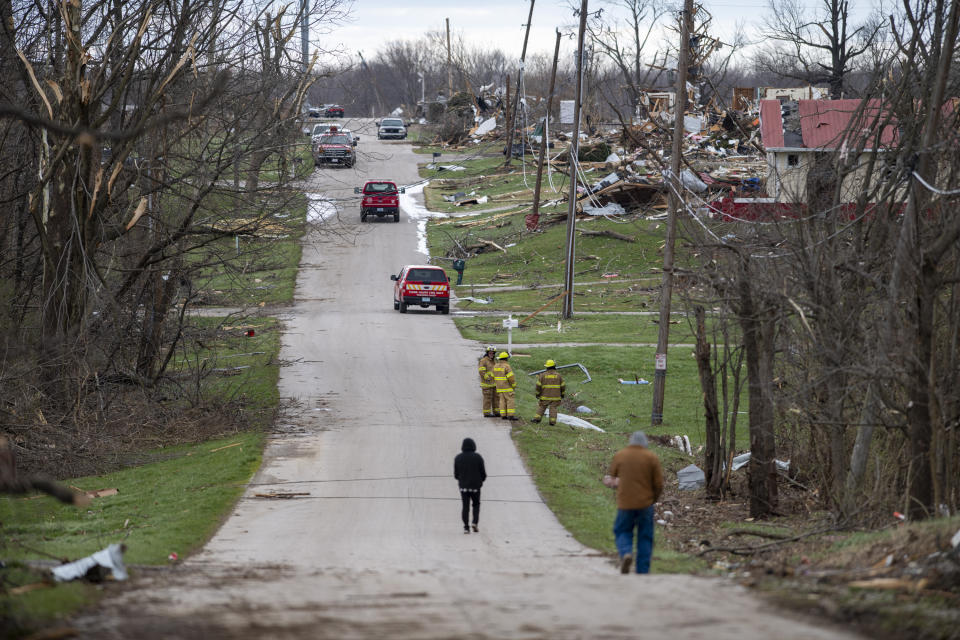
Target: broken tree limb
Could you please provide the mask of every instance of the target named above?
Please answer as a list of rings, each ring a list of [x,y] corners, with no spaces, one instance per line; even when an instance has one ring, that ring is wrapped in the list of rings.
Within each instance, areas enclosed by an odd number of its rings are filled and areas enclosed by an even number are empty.
[[[537,315],[546,308],[554,302],[566,295],[566,289],[563,292],[553,297],[535,311],[523,319],[519,321],[519,325],[522,325]]]
[[[506,249],[502,247],[496,243],[492,241],[482,239],[478,239],[477,242],[489,247],[494,248],[501,251],[501,252],[506,253]]]
[[[7,437],[0,435],[0,492],[12,494],[22,494],[34,491],[42,491],[64,503],[79,506],[87,506],[90,502],[90,498],[85,494],[75,492],[51,479],[41,476],[19,477],[17,473],[14,452]]]
[[[580,233],[584,236],[599,236],[612,238],[632,243],[636,241],[635,238],[622,234],[608,230],[597,231],[585,230],[580,229]]]
[[[784,544],[797,541],[805,538],[830,532],[840,530],[836,527],[825,527],[794,536],[781,539],[755,546],[727,547],[711,547],[700,552],[696,555],[699,557],[712,553],[724,552],[736,555],[750,555],[765,552]]]

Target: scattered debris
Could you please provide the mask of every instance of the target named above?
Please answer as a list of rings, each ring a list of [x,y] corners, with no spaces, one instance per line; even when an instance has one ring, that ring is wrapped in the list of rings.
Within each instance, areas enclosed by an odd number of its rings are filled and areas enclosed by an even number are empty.
[[[735,457],[732,459],[731,470],[736,471],[747,465],[751,457],[751,453],[748,452]],[[785,473],[789,472],[790,463],[787,461],[775,460],[775,463],[778,470]]]
[[[580,405],[575,409],[577,413],[590,414],[594,413],[594,411],[588,407],[584,405]]]
[[[561,413],[558,413],[557,421],[570,426],[581,428],[594,430],[600,432],[605,432],[604,430],[580,418]]]
[[[705,474],[700,468],[693,464],[691,464],[677,472],[680,490],[695,490],[705,486]]]
[[[572,364],[559,365],[555,367],[557,370],[572,367],[577,367],[583,372],[587,379],[583,382],[586,383],[591,382],[592,379],[587,369],[580,363],[570,363]],[[547,370],[545,369],[541,369],[528,373],[529,377],[530,376],[536,375]]]
[[[271,499],[291,499],[301,497],[310,496],[310,492],[272,492],[268,493],[255,493],[253,497]]]
[[[693,455],[692,447],[688,435],[675,435],[677,436],[672,436],[670,442],[674,447],[679,449],[688,455]]]
[[[620,378],[618,380],[619,384],[624,385],[643,385],[650,384],[650,382],[644,379],[640,378],[636,378],[633,380],[627,380]]]
[[[51,571],[55,580],[63,582],[82,578],[92,582],[101,582],[108,578],[120,581],[127,579],[128,575],[123,562],[123,554],[127,548],[124,544],[115,543],[89,556],[73,562],[55,567]]]

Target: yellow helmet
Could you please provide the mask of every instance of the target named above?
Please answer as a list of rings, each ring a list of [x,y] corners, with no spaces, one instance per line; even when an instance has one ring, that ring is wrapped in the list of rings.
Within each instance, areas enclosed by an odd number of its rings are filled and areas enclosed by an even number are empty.
[[[494,351],[496,350],[494,345],[489,345],[486,347],[486,351],[489,352]]]
[[[549,368],[555,367],[555,361],[551,359],[549,359],[544,363],[544,367]]]
[[[498,359],[507,359],[509,358],[509,354],[505,351],[498,353]]]

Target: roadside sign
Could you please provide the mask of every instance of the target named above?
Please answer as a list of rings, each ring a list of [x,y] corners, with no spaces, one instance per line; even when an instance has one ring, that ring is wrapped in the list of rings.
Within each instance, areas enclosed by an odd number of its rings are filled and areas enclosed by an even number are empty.
[[[662,370],[666,370],[667,366],[667,354],[663,353],[657,353],[655,356],[655,369],[659,371]]]
[[[519,326],[519,319],[514,319],[511,314],[508,318],[503,320],[502,323],[503,327],[507,329],[508,333],[508,343],[507,352],[512,355],[512,329]]]

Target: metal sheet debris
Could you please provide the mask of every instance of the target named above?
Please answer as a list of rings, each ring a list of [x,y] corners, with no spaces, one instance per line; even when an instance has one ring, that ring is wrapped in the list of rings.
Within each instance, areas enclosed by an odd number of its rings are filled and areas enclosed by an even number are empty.
[[[561,413],[558,413],[557,421],[561,423],[566,424],[570,426],[592,430],[600,432],[605,432],[604,430],[580,418]]]
[[[705,486],[705,475],[703,471],[695,465],[692,464],[680,470],[677,474],[680,490],[695,490]]]

